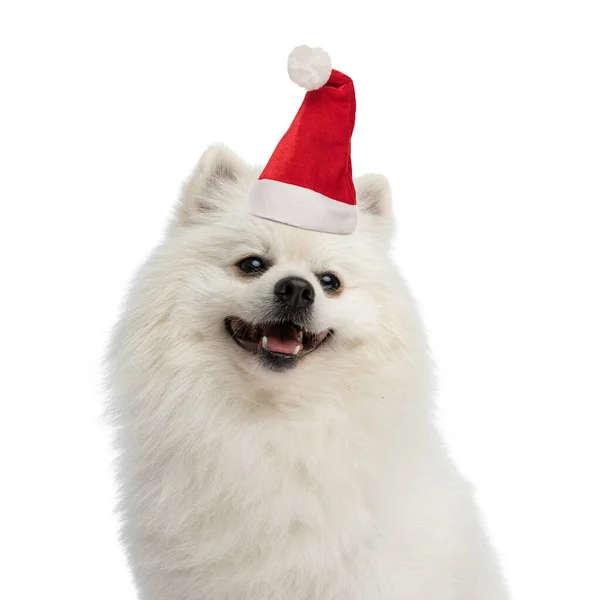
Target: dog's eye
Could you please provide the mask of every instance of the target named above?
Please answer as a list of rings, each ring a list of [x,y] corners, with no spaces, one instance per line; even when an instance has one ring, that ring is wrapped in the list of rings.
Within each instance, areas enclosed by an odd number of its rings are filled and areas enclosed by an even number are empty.
[[[319,276],[319,280],[324,291],[331,293],[335,292],[341,287],[341,283],[338,277],[331,273],[325,273]]]
[[[255,256],[251,256],[241,260],[237,264],[237,268],[243,273],[249,275],[256,275],[261,274],[268,269],[268,265],[266,261],[259,257]]]

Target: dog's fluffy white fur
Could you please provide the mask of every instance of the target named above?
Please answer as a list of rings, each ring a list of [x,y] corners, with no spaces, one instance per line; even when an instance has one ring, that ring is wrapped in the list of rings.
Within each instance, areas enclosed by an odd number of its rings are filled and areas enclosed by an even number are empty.
[[[225,147],[216,145],[205,152],[187,183],[164,240],[136,275],[109,352],[110,413],[115,427],[124,540],[141,600],[505,600],[508,596],[497,562],[479,520],[471,489],[451,462],[433,422],[431,366],[423,330],[410,294],[388,254],[393,231],[388,181],[380,175],[366,175],[355,180],[360,211],[358,231],[350,236],[338,236],[302,230],[247,215],[246,195],[258,173]],[[232,315],[255,322],[273,295],[273,284],[286,274],[304,277],[315,286],[314,320],[321,329],[332,328],[336,333],[295,368],[279,374],[264,368],[254,355],[239,347],[226,332],[223,320]],[[247,255],[266,256],[274,266],[262,276],[244,280],[235,269],[235,263]],[[335,271],[343,281],[344,291],[332,298],[321,291],[316,273]]]

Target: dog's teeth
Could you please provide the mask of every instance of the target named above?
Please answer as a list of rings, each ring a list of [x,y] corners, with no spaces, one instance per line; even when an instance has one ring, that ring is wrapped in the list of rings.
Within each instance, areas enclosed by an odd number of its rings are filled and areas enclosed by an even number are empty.
[[[298,340],[301,344],[303,341],[304,334],[303,330],[300,330],[297,337]]]
[[[300,352],[301,348],[301,345],[297,345],[294,350],[292,354],[295,356],[296,355]]]
[[[267,336],[263,336],[259,345],[259,348],[268,349],[268,340]]]

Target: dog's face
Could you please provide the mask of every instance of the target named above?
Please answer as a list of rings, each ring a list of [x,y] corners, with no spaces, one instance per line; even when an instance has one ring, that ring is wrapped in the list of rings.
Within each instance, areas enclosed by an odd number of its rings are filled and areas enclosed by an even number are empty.
[[[247,195],[258,173],[225,147],[212,147],[204,154],[185,188],[175,221],[169,231],[161,253],[161,268],[170,270],[177,319],[215,364],[232,366],[259,377],[293,376],[297,372],[328,373],[338,367],[361,363],[360,353],[369,348],[373,357],[387,349],[386,339],[394,333],[395,322],[389,313],[398,312],[398,279],[388,256],[392,230],[389,185],[383,176],[369,175],[355,180],[360,211],[358,231],[351,235],[332,235],[304,230],[254,217],[247,213]],[[348,361],[350,354],[358,360]]]

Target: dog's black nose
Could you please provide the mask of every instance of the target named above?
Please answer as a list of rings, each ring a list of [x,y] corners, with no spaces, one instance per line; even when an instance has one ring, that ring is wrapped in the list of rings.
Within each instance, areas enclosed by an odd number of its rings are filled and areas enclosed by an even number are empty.
[[[310,306],[314,303],[315,294],[313,286],[305,279],[298,277],[291,276],[282,279],[275,284],[274,291],[277,298],[284,304],[293,309],[302,309]]]

